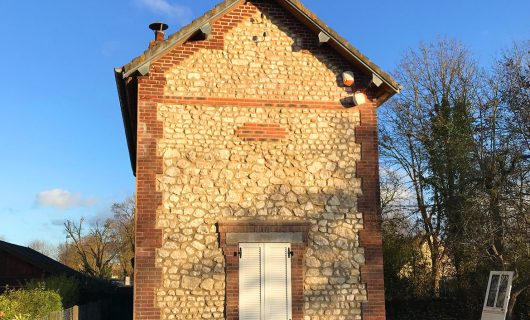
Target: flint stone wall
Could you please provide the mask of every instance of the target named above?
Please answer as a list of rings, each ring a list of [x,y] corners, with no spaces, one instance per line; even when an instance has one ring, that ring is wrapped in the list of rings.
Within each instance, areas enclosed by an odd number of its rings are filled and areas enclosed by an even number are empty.
[[[316,34],[302,25],[273,1],[248,1],[226,17],[213,24],[213,34],[226,23],[243,13],[254,12],[223,35],[224,49],[200,49],[165,72],[164,98],[173,100],[192,97],[206,100],[201,105],[169,103],[158,103],[158,118],[163,123],[164,136],[157,144],[157,154],[163,158],[164,171],[157,178],[157,187],[163,197],[163,204],[157,213],[157,227],[163,231],[163,246],[156,252],[156,266],[162,268],[162,285],[157,290],[157,305],[161,308],[162,319],[223,319],[225,299],[225,257],[219,245],[216,223],[228,219],[306,220],[312,223],[305,259],[304,282],[305,320],[361,320],[361,302],[366,301],[366,288],[360,281],[360,267],[365,261],[364,251],[359,246],[358,231],[363,228],[362,214],[357,211],[357,198],[361,193],[361,181],[355,177],[356,161],[360,160],[361,148],[355,142],[355,128],[360,125],[360,115],[356,109],[310,108],[303,102],[339,103],[340,99],[349,95],[338,83],[341,72],[354,69],[327,46],[318,47]],[[245,141],[237,136],[237,130],[249,123],[274,124],[286,130],[287,137],[278,141]],[[272,107],[238,107],[238,99],[270,102]],[[234,100],[234,106],[208,105],[208,97]],[[300,105],[272,106],[285,100],[300,101]]]
[[[254,1],[254,3],[247,5],[256,12],[250,18],[243,21],[224,35],[224,50],[199,49],[198,53],[166,72],[167,84],[164,91],[165,96],[180,97],[213,97],[251,99],[339,102],[341,98],[352,96],[342,86],[342,72],[349,70],[354,71],[358,80],[364,77],[329,47],[325,46],[318,46],[318,39],[316,34],[305,27],[272,1]]]
[[[157,224],[163,231],[163,247],[157,251],[157,265],[162,267],[163,285],[158,290],[158,301],[164,319],[222,319],[224,315],[225,283],[224,257],[217,238],[216,222],[230,218],[245,219],[307,220],[312,223],[305,263],[304,312],[307,319],[360,319],[360,303],[366,299],[366,290],[360,282],[359,266],[364,263],[364,255],[358,241],[358,230],[362,229],[362,215],[356,211],[356,198],[361,192],[359,180],[355,178],[355,164],[360,154],[360,146],[355,144],[354,128],[359,125],[359,112],[352,110],[340,110],[285,108],[250,108],[159,104],[159,114],[164,124],[164,138],[158,144],[158,151],[164,160],[164,174],[158,177],[158,187],[163,195],[163,208],[159,214]],[[279,123],[289,132],[287,138],[279,142],[243,142],[235,136],[236,128],[248,122]]]

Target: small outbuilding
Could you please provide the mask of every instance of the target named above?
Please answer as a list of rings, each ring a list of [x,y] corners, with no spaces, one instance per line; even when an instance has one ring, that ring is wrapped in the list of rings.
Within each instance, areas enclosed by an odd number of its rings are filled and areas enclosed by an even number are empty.
[[[17,245],[0,240],[0,291],[6,287],[15,288],[25,283],[26,281],[34,279],[40,279],[52,276],[64,275],[69,276],[80,276],[78,272],[59,262],[30,248]]]

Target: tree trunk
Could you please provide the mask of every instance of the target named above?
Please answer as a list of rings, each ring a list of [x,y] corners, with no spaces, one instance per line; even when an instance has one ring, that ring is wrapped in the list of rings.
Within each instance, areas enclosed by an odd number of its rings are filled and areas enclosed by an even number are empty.
[[[433,289],[434,297],[439,298],[440,296],[440,292],[441,272],[441,266],[440,259],[436,258],[437,259],[433,259],[432,264],[433,262],[432,273]]]
[[[506,320],[514,320],[514,316],[513,311],[519,295],[528,289],[530,289],[530,285],[527,285],[523,287],[516,290],[512,290],[510,297],[510,300],[508,305],[507,310]]]
[[[432,264],[431,276],[433,295],[434,297],[439,298],[440,296],[440,285],[442,269],[441,262],[442,258],[442,254],[440,249],[440,244],[436,239],[432,239],[432,243],[430,247],[431,253],[431,266]]]

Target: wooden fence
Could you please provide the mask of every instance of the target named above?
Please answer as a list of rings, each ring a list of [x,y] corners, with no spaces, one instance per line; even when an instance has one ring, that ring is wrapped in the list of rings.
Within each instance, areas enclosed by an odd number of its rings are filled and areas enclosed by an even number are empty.
[[[107,304],[104,300],[92,303],[81,306],[75,306],[71,308],[64,310],[52,313],[43,319],[41,320],[104,320],[105,308]]]

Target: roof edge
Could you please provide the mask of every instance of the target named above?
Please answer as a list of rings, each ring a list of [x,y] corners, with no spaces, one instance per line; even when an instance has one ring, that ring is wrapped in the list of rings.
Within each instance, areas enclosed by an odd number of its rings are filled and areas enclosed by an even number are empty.
[[[83,276],[79,271],[75,270],[68,266],[33,249],[5,241],[0,241],[0,250],[12,255],[26,262],[42,269],[46,269],[45,271],[52,273],[53,272],[67,274],[71,276]],[[26,254],[31,252],[31,255]]]
[[[126,139],[128,147],[131,166],[134,175],[136,175],[136,147],[135,140],[133,136],[133,129],[131,120],[131,115],[129,111],[129,103],[126,92],[126,88],[125,79],[123,75],[123,68],[115,68],[114,72],[116,83],[119,99],[123,122],[125,130]]]
[[[133,60],[122,68],[123,72],[123,78],[127,78],[137,72],[143,75],[148,74],[150,63],[161,55],[172,49],[173,46],[191,37],[205,25],[230,10],[235,6],[241,3],[244,0],[225,0],[209,11],[179,31],[171,35],[167,40],[158,42],[153,48],[147,50],[140,56]],[[332,41],[346,52],[359,64],[381,78],[388,88],[389,88],[395,93],[399,93],[402,87],[387,73],[380,68],[331,28],[317,17],[312,11],[308,9],[298,0],[275,0],[287,4],[309,22],[330,37]]]
[[[168,51],[175,45],[182,41],[187,39],[192,36],[205,25],[230,10],[235,6],[242,2],[244,0],[227,0],[220,3],[212,9],[183,28],[175,33],[169,36],[167,40],[163,41],[157,42],[153,48],[147,50],[140,56],[124,66],[123,68],[124,72],[124,78],[130,76],[143,67],[150,64],[154,59]]]

